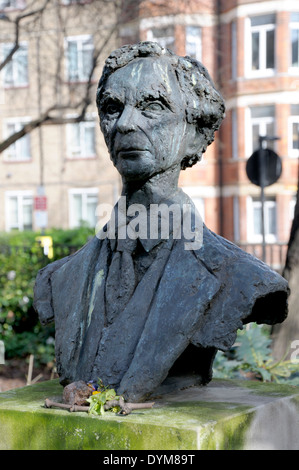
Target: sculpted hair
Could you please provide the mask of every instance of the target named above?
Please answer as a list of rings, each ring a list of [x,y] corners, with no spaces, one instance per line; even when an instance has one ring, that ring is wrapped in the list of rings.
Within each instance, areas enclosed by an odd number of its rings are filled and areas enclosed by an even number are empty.
[[[181,163],[181,168],[185,169],[192,166],[200,160],[207,147],[213,142],[215,131],[218,130],[225,115],[225,108],[224,101],[220,93],[216,89],[212,80],[206,68],[198,61],[187,56],[183,57],[178,56],[168,49],[162,47],[156,43],[147,41],[132,45],[126,45],[112,52],[106,60],[98,86],[96,100],[99,111],[100,103],[100,98],[103,90],[110,75],[120,68],[125,66],[135,59],[147,57],[157,57],[166,56],[172,66],[185,98],[186,106],[186,119],[188,123],[192,123],[197,126],[197,130],[201,136],[201,147],[196,154],[185,156]]]

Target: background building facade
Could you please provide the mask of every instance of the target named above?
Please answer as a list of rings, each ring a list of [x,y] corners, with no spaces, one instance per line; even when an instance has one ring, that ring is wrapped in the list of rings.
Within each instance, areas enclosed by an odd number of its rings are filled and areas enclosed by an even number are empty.
[[[121,30],[123,41],[130,41],[129,32],[133,30],[132,39],[138,35],[143,40],[155,40],[182,55],[189,55],[198,59],[207,67],[216,85],[222,93],[226,103],[226,116],[214,143],[205,154],[202,162],[182,173],[180,181],[185,191],[190,194],[198,205],[208,227],[260,257],[262,256],[262,217],[260,188],[249,181],[246,171],[246,162],[259,145],[259,136],[267,136],[270,140],[264,143],[278,154],[282,162],[282,175],[276,183],[266,188],[264,216],[265,221],[266,261],[279,270],[283,265],[294,211],[298,177],[299,135],[299,64],[298,60],[299,46],[299,3],[295,1],[256,1],[232,0],[228,1],[211,1],[169,2],[163,11],[149,2],[142,2],[139,21],[133,20]]]
[[[201,162],[181,173],[180,184],[194,200],[209,228],[260,256],[262,238],[260,188],[249,181],[246,172],[246,162],[259,144],[259,135],[277,139],[266,142],[281,156],[282,174],[279,180],[265,189],[265,227],[267,246],[267,262],[278,269],[283,265],[293,215],[298,176],[299,136],[299,6],[298,0],[250,0],[123,1],[118,10],[112,7],[104,14],[99,10],[100,0],[82,3],[65,0],[55,2],[51,0],[38,32],[30,23],[20,40],[20,46],[13,59],[1,72],[1,91],[0,140],[31,122],[53,102],[53,93],[49,92],[50,84],[37,72],[56,56],[61,58],[52,70],[59,70],[60,82],[55,84],[55,99],[68,96],[66,103],[74,103],[80,90],[84,94],[84,84],[89,83],[94,93],[102,65],[99,59],[90,79],[89,72],[96,48],[103,44],[100,56],[102,61],[112,49],[119,45],[145,40],[154,40],[180,54],[197,58],[206,66],[217,87],[222,93],[226,103],[226,117],[214,142],[208,149]],[[48,227],[75,227],[83,220],[95,225],[95,206],[102,202],[114,203],[119,193],[120,182],[107,154],[99,128],[95,106],[92,99],[82,120],[75,123],[76,111],[74,105],[55,110],[55,118],[63,118],[61,125],[42,125],[13,144],[0,155],[0,230],[37,228],[34,216],[34,197],[43,190],[48,197]],[[13,45],[13,31],[2,15],[0,41],[2,59]],[[0,0],[0,7],[4,15],[14,9],[23,11],[25,3],[20,0]],[[39,30],[44,36],[45,23],[48,27],[48,41],[39,41]],[[37,54],[38,47],[44,47],[43,53]],[[61,45],[53,47],[55,41]]]
[[[19,28],[18,49],[1,72],[0,142],[22,129],[25,124],[34,128],[2,152],[0,162],[0,230],[38,230],[44,222],[35,215],[41,215],[35,206],[37,197],[47,196],[47,214],[46,227],[74,228],[83,222],[91,226],[96,225],[96,208],[99,202],[114,202],[119,191],[119,177],[110,162],[99,126],[95,98],[96,90],[104,59],[116,46],[114,29],[116,22],[114,9],[106,5],[106,15],[101,21],[98,17],[103,1],[90,2],[85,4],[63,0],[36,1],[27,5],[25,0],[13,0],[9,2],[2,0],[0,4],[2,11],[0,41],[1,61],[16,44],[15,25],[20,17]],[[35,127],[35,122],[44,120],[42,124]]]

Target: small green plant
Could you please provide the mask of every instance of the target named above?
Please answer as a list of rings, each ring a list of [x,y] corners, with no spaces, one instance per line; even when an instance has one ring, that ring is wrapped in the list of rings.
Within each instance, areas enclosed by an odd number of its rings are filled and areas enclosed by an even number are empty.
[[[299,385],[299,363],[289,360],[285,360],[287,353],[281,360],[277,361],[272,357],[271,346],[272,340],[268,329],[252,323],[249,328],[239,331],[237,335],[237,340],[233,348],[226,353],[219,351],[214,362],[214,377],[219,378],[244,378],[248,377],[265,382],[288,383],[295,385]]]
[[[100,378],[97,384],[96,390],[94,390],[92,394],[87,400],[89,404],[89,414],[99,415],[103,415],[107,410],[105,410],[105,405],[107,405],[107,402],[119,400],[120,396],[117,396],[115,390],[111,388],[104,386],[102,380],[101,382]],[[120,407],[114,405],[108,410],[113,412],[120,412]]]

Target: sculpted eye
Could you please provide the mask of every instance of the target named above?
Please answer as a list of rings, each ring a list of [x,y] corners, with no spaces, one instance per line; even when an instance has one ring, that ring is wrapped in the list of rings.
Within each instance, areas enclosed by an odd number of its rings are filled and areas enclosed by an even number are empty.
[[[121,111],[121,105],[119,103],[115,102],[109,102],[111,103],[107,103],[107,105],[105,107],[105,112],[108,114],[113,114],[120,113]]]
[[[164,106],[159,102],[151,102],[144,105],[144,109],[148,111],[160,111],[164,109]]]

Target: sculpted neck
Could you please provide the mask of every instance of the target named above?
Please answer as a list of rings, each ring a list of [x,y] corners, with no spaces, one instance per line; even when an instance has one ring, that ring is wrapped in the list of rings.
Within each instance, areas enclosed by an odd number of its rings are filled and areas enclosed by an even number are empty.
[[[158,204],[164,200],[171,199],[173,195],[175,195],[178,189],[178,182],[180,171],[180,167],[176,166],[155,175],[147,181],[123,181],[123,185],[122,196],[126,196],[127,200],[127,206],[134,204],[141,204],[148,208],[150,204]]]

